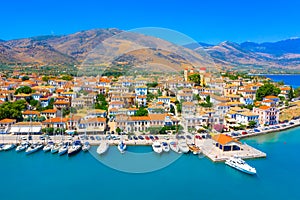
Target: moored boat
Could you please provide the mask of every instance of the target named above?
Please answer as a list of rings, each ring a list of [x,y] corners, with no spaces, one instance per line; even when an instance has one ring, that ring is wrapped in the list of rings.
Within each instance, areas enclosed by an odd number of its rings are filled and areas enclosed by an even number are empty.
[[[97,149],[97,153],[100,155],[105,153],[108,149],[109,147],[109,143],[103,140],[102,140],[99,145]]]
[[[155,141],[154,143],[153,141],[152,147],[154,152],[158,153],[158,154],[162,153],[163,149],[161,143],[157,141]]]
[[[62,144],[57,144],[57,143],[53,145],[52,144],[51,150],[52,155],[53,154],[58,152]]]
[[[90,149],[90,145],[88,141],[87,142],[86,141],[82,147],[82,150],[85,152],[89,150]]]
[[[254,174],[256,174],[256,169],[253,167],[252,167],[245,162],[245,161],[240,158],[236,156],[232,156],[234,157],[230,157],[227,161],[226,159],[225,164],[236,169],[245,173],[253,175]]]
[[[185,143],[187,142],[183,142],[183,141],[179,143],[178,144],[179,148],[182,153],[188,153],[189,152],[189,148],[187,144]]]
[[[195,155],[196,155],[201,153],[201,149],[194,144],[189,144],[188,146],[190,151]]]
[[[69,144],[65,143],[59,148],[58,153],[59,156],[66,154],[68,151],[68,145]]]
[[[5,144],[2,148],[2,150],[7,151],[12,149],[15,148],[16,145],[14,144]]]
[[[76,154],[79,153],[82,147],[81,143],[78,139],[77,141],[74,141],[72,145],[68,148],[68,156],[71,156]]]
[[[126,149],[126,147],[127,147],[125,143],[121,140],[118,145],[118,150],[122,153],[124,153]]]
[[[15,150],[16,152],[20,152],[23,151],[28,148],[29,144],[28,142],[22,142],[20,145],[19,144]]]
[[[43,147],[43,145],[38,143],[35,143],[31,145],[25,150],[27,151],[25,151],[27,155],[38,151],[39,150]]]
[[[54,145],[55,144],[51,141],[49,142],[48,143],[48,144],[44,146],[43,151],[46,152],[50,151],[51,149]]]
[[[164,152],[169,152],[170,151],[170,147],[168,143],[166,142],[162,142],[162,147]]]
[[[181,153],[180,149],[179,148],[178,143],[174,141],[171,141],[170,144],[170,149],[177,153]]]

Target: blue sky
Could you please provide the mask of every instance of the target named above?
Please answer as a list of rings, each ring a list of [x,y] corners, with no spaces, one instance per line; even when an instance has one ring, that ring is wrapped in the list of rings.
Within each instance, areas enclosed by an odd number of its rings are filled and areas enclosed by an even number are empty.
[[[192,1],[160,0],[137,1],[127,0],[118,1],[110,0],[85,0],[80,2],[74,1],[45,0],[45,1],[32,0],[20,1],[11,0],[1,2],[0,39],[10,40],[10,39],[41,35],[60,34],[66,34],[88,29],[113,27],[125,30],[143,27],[160,27],[172,29],[184,33],[195,40],[210,43],[216,43],[227,40],[236,42],[251,41],[259,42],[268,41],[275,41],[292,37],[300,36],[300,1],[296,0],[278,0],[274,1],[254,0],[243,0],[239,1],[227,0],[196,0]]]

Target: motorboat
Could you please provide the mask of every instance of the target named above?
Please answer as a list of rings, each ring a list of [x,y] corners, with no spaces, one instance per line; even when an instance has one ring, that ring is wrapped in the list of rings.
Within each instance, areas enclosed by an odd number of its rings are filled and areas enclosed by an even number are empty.
[[[109,143],[105,141],[102,140],[102,143],[101,141],[97,149],[97,153],[100,155],[105,153],[108,149],[109,147]]]
[[[253,175],[254,174],[256,174],[256,169],[253,167],[252,167],[249,165],[243,160],[240,157],[234,156],[232,157],[230,157],[227,161],[226,159],[225,164],[236,169],[245,173]]]
[[[51,149],[54,145],[55,144],[51,141],[49,142],[48,143],[48,144],[44,146],[43,151],[46,152],[50,151]]]
[[[62,144],[61,143],[59,144],[55,143],[57,144],[52,145],[51,150],[52,155],[53,154],[58,152]]]
[[[201,149],[194,144],[189,144],[188,146],[190,151],[195,155],[197,155],[201,153]]]
[[[174,141],[171,141],[169,147],[170,145],[170,149],[177,153],[181,153],[180,149],[179,148],[178,143]]]
[[[185,143],[187,142],[182,142],[184,141],[178,143],[179,148],[182,153],[188,153],[189,152],[189,148],[187,144]]]
[[[82,150],[85,152],[89,150],[90,149],[90,145],[88,141],[86,141],[82,147]]]
[[[153,141],[152,147],[154,152],[159,153],[159,154],[162,153],[163,149],[161,143],[157,141],[155,141],[154,143]]]
[[[121,140],[118,145],[118,149],[121,153],[125,153],[126,147],[127,147],[125,143]]]
[[[43,148],[43,145],[39,143],[35,143],[31,145],[25,150],[27,151],[25,151],[27,155],[32,153],[36,152],[42,148]]]
[[[168,143],[166,142],[162,142],[162,148],[164,152],[169,152],[170,151],[170,147]]]
[[[28,142],[22,142],[20,145],[19,144],[15,150],[16,152],[20,152],[26,150],[28,148],[29,144]]]
[[[76,154],[79,153],[82,147],[81,142],[79,140],[75,140],[77,141],[74,141],[70,147],[68,149],[68,156],[71,156]]]
[[[4,144],[0,144],[0,151],[4,150],[3,149]]]
[[[16,145],[14,144],[5,144],[2,148],[2,150],[7,151],[12,149],[15,148]]]
[[[58,155],[60,156],[66,154],[68,151],[68,143],[64,143],[59,149],[58,151]]]

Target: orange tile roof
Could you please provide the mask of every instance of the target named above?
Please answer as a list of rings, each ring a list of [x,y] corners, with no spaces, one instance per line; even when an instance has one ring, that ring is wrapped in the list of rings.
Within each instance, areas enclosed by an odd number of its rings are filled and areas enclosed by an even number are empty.
[[[132,116],[128,118],[132,121],[149,121],[150,119],[150,117],[148,116]]]
[[[67,122],[67,118],[56,117],[56,118],[49,119],[44,121],[43,123],[61,123],[59,122],[66,123]]]
[[[269,98],[279,98],[276,96],[268,96],[264,97],[268,99]]]
[[[16,122],[16,119],[12,119],[4,118],[6,119],[2,119],[0,122],[1,123],[9,123]]]
[[[262,106],[260,106],[259,109],[266,110],[267,110],[272,107],[264,105]]]
[[[46,110],[40,112],[42,113],[56,113],[57,110],[53,109],[48,109]]]
[[[38,111],[27,110],[22,113],[25,115],[38,115],[41,113]]]
[[[229,136],[222,134],[217,134],[219,135],[215,135],[211,138],[220,144],[225,145],[231,142],[233,142],[240,143],[240,142],[233,138]]]
[[[60,101],[56,101],[54,104],[54,105],[65,104],[69,104],[69,102],[61,100]]]
[[[106,118],[94,117],[95,118],[90,118],[86,120],[84,120],[80,123],[87,123],[102,122],[106,122]]]

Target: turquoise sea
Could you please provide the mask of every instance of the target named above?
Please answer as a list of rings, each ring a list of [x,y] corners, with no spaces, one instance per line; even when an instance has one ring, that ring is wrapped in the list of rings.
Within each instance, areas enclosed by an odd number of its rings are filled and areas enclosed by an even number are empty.
[[[300,183],[300,161],[299,157],[300,139],[300,127],[280,133],[276,133],[243,140],[247,143],[267,153],[267,158],[247,161],[257,168],[258,174],[254,176],[244,174],[220,163],[214,163],[206,158],[199,158],[193,155],[185,155],[178,157],[175,153],[165,154],[160,156],[150,152],[152,147],[129,147],[127,153],[121,155],[115,147],[110,148],[106,155],[98,161],[91,153],[80,153],[73,157],[61,156],[45,153],[41,151],[30,155],[13,151],[5,152],[0,152],[0,167],[1,179],[0,186],[1,190],[0,199],[20,199],[24,200],[35,199],[51,200],[70,199],[76,200],[81,199],[128,199],[132,200],[139,199],[149,200],[172,199],[244,199],[274,199],[300,199],[299,187]],[[132,169],[139,171],[139,168],[156,167],[157,163],[162,163],[168,160],[176,160],[166,167],[149,173],[129,173],[116,170],[107,166],[111,165],[124,171]],[[138,159],[132,158],[131,154],[141,154]]]

